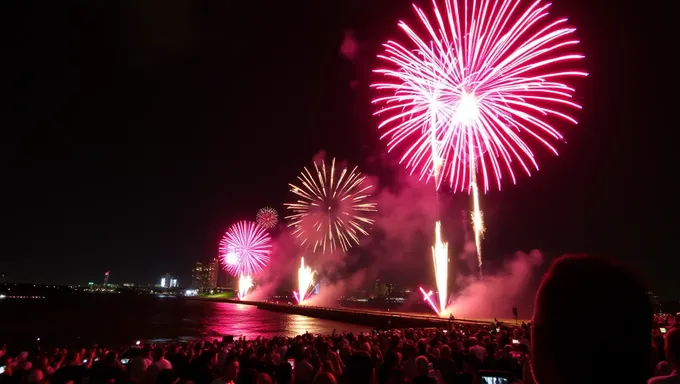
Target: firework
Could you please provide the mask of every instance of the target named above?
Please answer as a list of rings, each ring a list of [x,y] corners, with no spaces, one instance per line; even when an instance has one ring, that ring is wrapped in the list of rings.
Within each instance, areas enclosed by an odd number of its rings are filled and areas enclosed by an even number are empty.
[[[573,38],[574,29],[566,26],[566,19],[550,20],[548,13],[549,5],[536,1],[523,8],[517,0],[460,0],[445,0],[443,10],[433,2],[436,23],[430,21],[424,11],[413,5],[426,32],[421,37],[405,22],[398,23],[409,39],[407,46],[391,40],[384,44],[385,53],[379,56],[386,64],[385,68],[375,69],[385,80],[371,85],[382,94],[372,102],[380,106],[376,114],[383,118],[379,128],[385,130],[382,139],[387,139],[390,151],[398,148],[402,151],[401,159],[411,171],[423,178],[433,177],[437,186],[445,179],[453,190],[470,190],[476,168],[473,163],[476,157],[485,192],[489,189],[492,178],[500,190],[502,177],[507,174],[514,184],[517,165],[530,175],[530,168],[538,169],[531,142],[539,143],[556,153],[549,141],[560,140],[562,136],[553,125],[552,116],[577,123],[564,109],[580,109],[579,105],[570,100],[575,90],[563,82],[570,77],[586,76],[586,72],[564,69],[584,56],[574,53],[579,42]]]
[[[252,278],[253,277],[241,275],[239,279],[239,283],[237,295],[239,299],[240,300],[244,300],[244,299],[248,292],[253,286],[253,282]]]
[[[575,90],[563,82],[568,78],[586,76],[584,71],[563,69],[584,56],[573,52],[579,42],[572,37],[574,29],[566,26],[566,19],[550,21],[548,17],[549,4],[543,4],[538,0],[523,8],[518,0],[444,0],[444,13],[433,0],[433,12],[436,22],[432,23],[424,11],[414,5],[425,32],[422,37],[405,22],[398,23],[410,41],[407,47],[393,40],[383,44],[386,53],[379,56],[387,65],[374,71],[385,79],[371,86],[382,94],[372,102],[380,107],[375,113],[383,119],[379,126],[390,151],[398,148],[402,152],[400,162],[423,179],[433,178],[436,191],[444,180],[454,190],[467,191],[473,195],[473,220],[478,260],[481,275],[481,240],[483,229],[477,174],[483,178],[484,191],[489,190],[492,178],[500,190],[502,177],[507,174],[514,184],[517,164],[529,175],[531,168],[539,169],[527,137],[558,153],[549,141],[560,140],[562,136],[553,125],[553,118],[559,118],[575,124],[576,120],[567,114],[566,108],[581,109],[571,99]],[[441,292],[446,292],[448,268],[436,251],[441,244],[438,222],[433,250],[437,284],[440,294],[440,315],[444,310]]]
[[[377,210],[376,203],[371,201],[371,192],[373,187],[360,172],[357,168],[337,170],[334,158],[329,165],[323,160],[314,163],[312,169],[305,167],[299,176],[297,185],[290,184],[290,189],[296,196],[296,202],[284,204],[291,213],[287,218],[295,236],[300,240],[301,244],[313,247],[313,252],[319,250],[323,253],[335,251],[339,247],[345,251],[354,244],[358,244],[360,236],[368,234],[366,228],[375,222],[368,216]]]
[[[475,242],[477,253],[478,266],[480,277],[481,279],[482,273],[482,267],[483,263],[482,258],[482,251],[481,242],[483,234],[485,230],[483,219],[483,215],[480,209],[479,196],[478,185],[477,187],[476,178],[473,173],[473,182],[471,185],[472,189],[473,209],[471,213],[471,220],[473,225],[473,229],[475,234]]]
[[[423,295],[424,299],[430,306],[436,314],[441,316],[439,311],[434,303],[431,298],[433,294],[433,292],[432,291],[426,292],[425,291],[422,287],[418,287]]]
[[[230,227],[220,242],[219,249],[220,257],[225,268],[231,275],[240,277],[243,276],[251,276],[260,272],[266,265],[270,259],[269,255],[271,251],[270,237],[265,230],[255,222],[244,221],[240,221]]]
[[[275,227],[278,223],[278,212],[274,208],[268,207],[264,207],[257,212],[256,218],[256,222],[262,227],[266,229],[270,229]]]
[[[435,270],[435,280],[437,284],[440,308],[438,312],[443,313],[447,305],[448,295],[447,289],[448,287],[448,243],[441,240],[441,224],[438,220],[435,225],[435,242],[432,248],[433,259]]]
[[[310,293],[314,283],[314,273],[309,266],[305,266],[304,261],[304,256],[301,259],[301,265],[298,271],[298,291],[294,292],[293,293],[299,305],[301,304],[306,300],[309,293]]]

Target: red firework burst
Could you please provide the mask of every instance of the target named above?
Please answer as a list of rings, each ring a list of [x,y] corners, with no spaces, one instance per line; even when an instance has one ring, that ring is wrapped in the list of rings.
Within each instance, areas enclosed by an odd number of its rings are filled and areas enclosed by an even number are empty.
[[[269,207],[265,207],[260,209],[257,213],[256,218],[257,223],[264,228],[269,229],[275,227],[278,223],[278,212],[273,208]]]

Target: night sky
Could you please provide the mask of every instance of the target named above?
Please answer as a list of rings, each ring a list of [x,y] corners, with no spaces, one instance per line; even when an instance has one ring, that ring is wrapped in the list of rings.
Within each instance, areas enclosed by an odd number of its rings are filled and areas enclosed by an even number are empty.
[[[77,2],[10,1],[2,3],[2,61],[10,66],[2,72],[3,107],[0,161],[2,195],[0,273],[7,281],[45,283],[83,283],[102,280],[104,271],[111,270],[111,282],[151,283],[167,271],[187,282],[193,262],[214,257],[221,232],[235,219],[251,219],[260,207],[273,206],[281,210],[288,184],[319,150],[384,175],[401,171],[395,168],[375,170],[375,158],[384,158],[384,142],[380,144],[371,108],[370,73],[381,41],[400,36],[395,21],[415,19],[408,0],[201,1],[191,0],[106,1],[90,0]],[[637,269],[652,289],[665,297],[680,298],[675,278],[680,266],[670,235],[670,198],[662,197],[662,189],[675,190],[670,150],[674,128],[670,110],[672,52],[670,38],[670,12],[648,2],[643,6],[631,1],[555,0],[552,15],[567,15],[581,40],[590,77],[579,84],[577,96],[584,107],[577,126],[559,126],[569,144],[558,146],[559,158],[538,149],[541,170],[530,177],[520,176],[518,185],[491,192],[482,200],[487,214],[486,258],[499,262],[517,250],[541,249],[550,259],[565,252],[585,252],[618,258]],[[349,29],[362,45],[357,61],[351,63],[340,54],[340,45]]]

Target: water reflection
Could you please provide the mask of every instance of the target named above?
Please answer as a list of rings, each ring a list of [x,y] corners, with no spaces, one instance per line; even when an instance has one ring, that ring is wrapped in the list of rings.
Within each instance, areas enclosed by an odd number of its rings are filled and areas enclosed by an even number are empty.
[[[333,329],[356,332],[369,331],[367,327],[358,326],[295,315],[263,311],[253,306],[183,299],[160,299],[144,296],[111,296],[88,295],[41,300],[25,300],[5,301],[0,303],[0,340],[14,346],[31,345],[39,335],[42,346],[69,347],[81,347],[96,344],[115,346],[140,340],[179,340],[186,341],[199,338],[219,338],[225,335],[244,335],[249,337],[281,335],[292,336],[306,332],[315,333],[331,333]],[[72,321],[81,318],[89,318],[87,322]],[[1,316],[9,312],[13,316]]]
[[[338,332],[365,332],[370,331],[369,327],[348,324],[298,315],[271,312],[258,309],[254,306],[228,303],[206,302],[200,303],[209,307],[208,315],[201,320],[202,335],[209,337],[220,337],[224,335],[245,336],[252,338],[259,336],[270,337],[276,335],[292,336],[307,332],[315,334],[330,334],[334,329]]]

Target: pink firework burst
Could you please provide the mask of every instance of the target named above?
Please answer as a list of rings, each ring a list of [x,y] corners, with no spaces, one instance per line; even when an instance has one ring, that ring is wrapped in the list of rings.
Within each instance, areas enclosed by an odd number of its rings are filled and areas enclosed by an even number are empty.
[[[551,19],[548,12],[550,5],[540,1],[524,4],[519,0],[434,0],[430,18],[420,7],[413,6],[422,25],[417,32],[404,22],[398,23],[409,39],[404,45],[394,40],[384,43],[384,54],[378,56],[386,65],[374,71],[383,79],[371,85],[380,93],[372,102],[380,107],[376,113],[382,120],[379,128],[384,131],[380,138],[388,140],[389,150],[400,149],[402,162],[422,179],[433,177],[440,183],[445,179],[454,190],[468,190],[478,173],[484,180],[484,189],[488,190],[493,181],[500,190],[502,178],[507,175],[515,183],[517,166],[529,175],[532,168],[539,169],[531,145],[538,143],[557,153],[550,142],[563,139],[554,125],[555,117],[576,124],[576,120],[567,113],[582,107],[571,100],[575,90],[564,82],[568,78],[587,76],[585,72],[572,69],[572,65],[584,57],[578,53],[578,41],[564,19]]]
[[[220,258],[224,267],[231,275],[238,276],[251,276],[257,274],[266,266],[270,259],[271,247],[271,239],[265,229],[254,222],[246,221],[240,221],[231,226],[227,231],[221,240],[219,246],[219,252]]]

